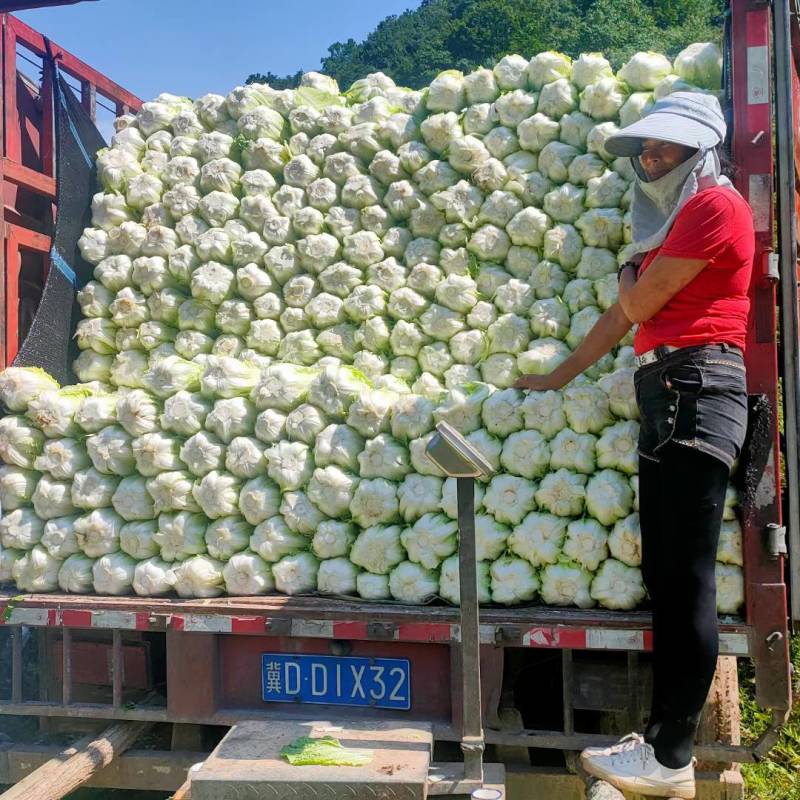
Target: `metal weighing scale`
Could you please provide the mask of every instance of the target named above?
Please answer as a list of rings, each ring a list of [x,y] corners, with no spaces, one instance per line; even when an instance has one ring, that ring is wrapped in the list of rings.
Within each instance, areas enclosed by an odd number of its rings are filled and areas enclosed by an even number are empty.
[[[278,800],[363,798],[423,800],[430,796],[465,796],[480,800],[502,800],[505,796],[505,772],[502,764],[483,765],[485,744],[481,711],[480,649],[475,530],[474,483],[477,477],[489,477],[495,472],[484,456],[450,425],[441,421],[427,448],[428,458],[448,476],[457,479],[459,542],[461,679],[463,705],[461,746],[464,763],[432,764],[433,740],[431,725],[419,723],[337,720],[314,722],[304,719],[244,722],[233,727],[204,763],[191,771],[191,800],[237,800],[241,798]],[[363,767],[291,766],[280,757],[280,749],[299,737],[332,735],[348,747],[367,748],[374,752],[371,763]]]

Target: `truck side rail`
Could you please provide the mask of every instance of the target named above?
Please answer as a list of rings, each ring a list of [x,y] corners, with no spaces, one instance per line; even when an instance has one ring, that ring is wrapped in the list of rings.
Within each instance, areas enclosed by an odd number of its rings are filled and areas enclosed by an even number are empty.
[[[4,12],[0,17],[2,36],[0,123],[2,127],[2,151],[0,155],[0,180],[5,200],[0,212],[0,230],[4,241],[0,258],[0,343],[0,368],[11,364],[19,346],[19,279],[23,263],[45,264],[51,245],[50,229],[54,218],[56,192],[54,150],[53,87],[55,61],[61,71],[79,84],[82,104],[95,120],[98,97],[112,104],[117,115],[137,110],[141,105],[140,99],[69,52],[10,14]],[[22,63],[28,61],[36,65],[41,61],[41,83],[38,87],[25,79]]]

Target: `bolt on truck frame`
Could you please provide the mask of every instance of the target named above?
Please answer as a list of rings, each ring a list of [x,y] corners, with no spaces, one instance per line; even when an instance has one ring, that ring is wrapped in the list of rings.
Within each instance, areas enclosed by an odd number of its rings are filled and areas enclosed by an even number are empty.
[[[172,790],[184,783],[186,770],[203,749],[200,726],[227,726],[243,720],[315,717],[336,712],[336,707],[262,701],[262,653],[408,659],[415,688],[408,710],[360,707],[358,719],[427,721],[439,742],[460,741],[462,720],[459,609],[372,604],[320,598],[261,597],[187,600],[50,595],[16,597],[0,593],[0,624],[10,632],[6,667],[10,675],[7,691],[0,689],[0,714],[76,720],[127,720],[172,724],[172,751],[132,751],[102,773],[101,785]],[[720,620],[721,655],[753,659],[758,705],[772,712],[772,724],[758,741],[744,747],[735,740],[703,744],[698,753],[706,762],[725,763],[758,760],[774,744],[792,703],[788,621],[800,619],[800,377],[796,241],[797,169],[800,159],[800,26],[797,0],[730,0],[724,21],[725,88],[730,112],[732,157],[741,170],[736,183],[755,213],[757,245],[747,357],[749,393],[767,401],[769,424],[758,432],[768,456],[749,507],[743,509],[746,604],[741,618]],[[615,734],[640,726],[652,639],[649,614],[533,607],[482,610],[479,629],[483,719],[487,743],[509,768],[509,789],[523,784],[529,797],[546,773],[531,769],[528,749],[574,751],[612,738],[598,733],[611,711]],[[2,14],[2,137],[0,227],[0,367],[11,363],[25,335],[21,286],[42,284],[48,265],[55,196],[52,96],[53,65],[46,57],[48,44],[90,114],[109,100],[117,114],[140,107],[140,100],[11,15]],[[49,754],[17,744],[0,751],[0,783],[15,781]],[[780,436],[778,410],[782,403],[785,434]],[[31,80],[31,62],[42,74]]]

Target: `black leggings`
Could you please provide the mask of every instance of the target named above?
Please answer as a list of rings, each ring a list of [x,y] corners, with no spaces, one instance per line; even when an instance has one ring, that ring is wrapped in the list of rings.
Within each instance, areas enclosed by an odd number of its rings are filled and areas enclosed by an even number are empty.
[[[723,462],[696,449],[670,442],[659,451],[659,463],[645,457],[640,458],[640,510],[643,558],[643,577],[652,602],[654,642],[653,663],[654,678],[651,716],[644,738],[654,745],[658,762],[675,769],[690,762],[694,738],[716,667],[719,643],[716,604],[715,564],[729,470]]]

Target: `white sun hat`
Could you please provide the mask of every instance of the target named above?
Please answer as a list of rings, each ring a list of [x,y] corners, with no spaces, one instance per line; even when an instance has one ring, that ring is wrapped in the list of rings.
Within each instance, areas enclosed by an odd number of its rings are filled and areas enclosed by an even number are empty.
[[[606,140],[605,148],[611,155],[625,157],[635,157],[641,153],[643,141],[647,139],[655,139],[679,144],[698,149],[710,149],[724,142],[727,130],[726,123],[718,100],[714,95],[695,92],[676,92],[659,100],[651,107],[643,118],[624,128]]]

